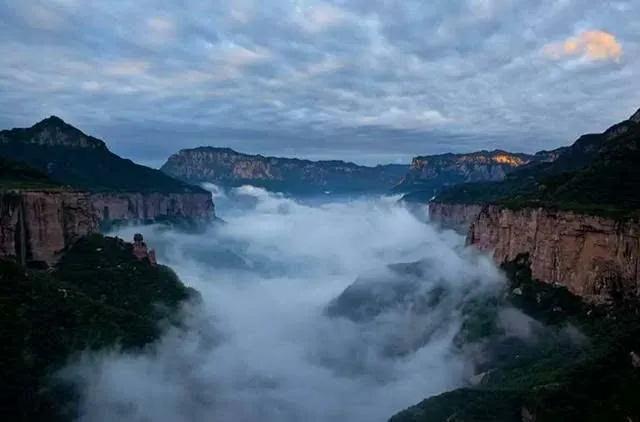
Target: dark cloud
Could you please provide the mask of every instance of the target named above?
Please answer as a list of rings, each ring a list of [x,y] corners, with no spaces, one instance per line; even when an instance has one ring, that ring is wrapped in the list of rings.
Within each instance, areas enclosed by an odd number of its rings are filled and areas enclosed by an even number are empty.
[[[204,144],[228,145],[244,151],[326,158],[342,157],[363,162],[406,160],[410,155],[491,148],[532,151],[571,142],[580,133],[599,130],[631,114],[640,104],[640,80],[635,71],[640,68],[640,25],[632,17],[640,14],[640,4],[635,1],[547,0],[536,2],[511,0],[419,1],[392,2],[379,0],[323,1],[250,0],[176,3],[167,1],[0,0],[0,123],[3,127],[28,125],[47,115],[56,114],[85,129],[104,137],[117,152],[155,165],[179,148]],[[623,53],[590,54],[587,49],[592,31],[607,32],[615,39],[598,38],[621,48]],[[560,54],[568,41],[587,40],[570,54]]]

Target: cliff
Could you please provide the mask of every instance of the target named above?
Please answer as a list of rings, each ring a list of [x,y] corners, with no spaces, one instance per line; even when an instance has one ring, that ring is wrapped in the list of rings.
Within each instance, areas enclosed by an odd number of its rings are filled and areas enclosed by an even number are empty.
[[[395,186],[409,168],[404,165],[384,165],[373,167],[360,166],[353,163],[341,161],[317,161],[244,154],[228,148],[201,147],[183,150],[171,156],[161,168],[163,172],[184,182],[196,184],[211,183],[226,187],[234,187],[247,184],[285,193],[302,194],[369,192],[386,192]]]
[[[97,219],[92,211],[88,194],[79,192],[49,190],[51,191],[36,191],[6,192],[0,193],[0,255],[15,257],[20,263],[39,262],[50,265],[56,262],[65,250],[83,236],[96,230],[97,226]]]
[[[640,281],[640,223],[636,220],[618,220],[597,216],[540,208],[511,209],[497,206],[485,206],[471,226],[468,235],[468,243],[486,252],[491,252],[498,263],[507,263],[524,254],[528,255],[533,279],[563,285],[574,294],[591,299],[609,298],[624,294],[637,295]]]
[[[444,187],[463,183],[485,181],[502,181],[506,175],[515,169],[537,159],[549,159],[548,154],[537,158],[531,155],[511,153],[499,150],[492,151],[482,151],[465,154],[454,154],[450,153],[437,155],[415,157],[412,161],[409,171],[398,185],[395,190],[407,192],[425,191],[432,195]]]
[[[448,204],[433,202],[428,203],[429,217],[430,221],[434,222],[444,227],[454,229],[466,234],[470,226],[476,219],[482,209],[482,205]]]
[[[127,222],[138,223],[161,222],[182,222],[205,223],[214,219],[214,205],[208,192],[178,193],[114,193],[104,193],[91,193],[88,198],[96,219],[101,223],[106,224]]]

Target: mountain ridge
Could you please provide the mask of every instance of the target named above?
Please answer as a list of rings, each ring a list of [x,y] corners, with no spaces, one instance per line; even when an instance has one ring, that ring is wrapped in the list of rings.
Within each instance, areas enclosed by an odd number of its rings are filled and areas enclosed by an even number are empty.
[[[110,151],[105,142],[89,135],[55,116],[51,116],[27,128],[17,128],[0,131],[0,156],[24,163],[47,174],[53,181],[76,188],[92,191],[127,191],[138,192],[142,191],[187,192],[207,192],[202,189],[171,178],[158,170],[137,164],[130,160],[119,156]]]
[[[384,192],[392,188],[407,170],[409,166],[396,164],[380,165],[373,167],[363,166],[350,162],[338,160],[326,160],[314,161],[306,159],[267,156],[242,153],[227,147],[199,146],[195,148],[183,149],[169,157],[166,163],[161,167],[161,171],[188,183],[212,183],[226,187],[234,187],[249,184],[271,190],[294,194],[320,194],[328,192],[337,193],[366,192]]]

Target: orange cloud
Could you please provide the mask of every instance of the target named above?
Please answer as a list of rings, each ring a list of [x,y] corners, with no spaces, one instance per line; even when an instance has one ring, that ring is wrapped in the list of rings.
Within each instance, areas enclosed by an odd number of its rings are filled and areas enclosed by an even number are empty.
[[[614,35],[600,30],[589,30],[569,38],[561,42],[551,43],[546,45],[543,50],[548,57],[555,59],[560,59],[566,57],[573,57],[577,56],[596,61],[608,60],[619,61],[623,53],[623,48]]]

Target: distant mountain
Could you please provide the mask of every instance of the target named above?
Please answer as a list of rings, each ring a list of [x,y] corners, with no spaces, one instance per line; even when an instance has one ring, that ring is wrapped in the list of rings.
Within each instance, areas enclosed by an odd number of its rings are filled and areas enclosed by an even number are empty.
[[[22,162],[44,173],[53,181],[76,188],[97,192],[170,192],[174,193],[191,192],[204,192],[204,190],[174,179],[157,170],[136,164],[109,151],[104,142],[86,134],[53,115],[29,128],[22,128],[0,131],[0,156],[16,161]]]
[[[483,151],[461,154],[448,153],[439,155],[419,156],[413,159],[409,171],[400,183],[395,187],[396,191],[409,193],[405,196],[405,200],[427,200],[446,187],[463,183],[486,181],[501,181],[512,171],[533,161],[553,160],[554,152],[542,153],[536,156],[526,154],[512,153],[500,150],[488,151]]]
[[[285,193],[300,194],[373,192],[387,192],[402,179],[409,167],[405,165],[380,165],[372,168],[342,161],[314,161],[290,158],[269,157],[240,153],[228,148],[200,147],[192,149],[185,149],[171,156],[161,169],[164,173],[189,183],[198,184],[207,182],[226,187],[233,187],[247,184]]]
[[[515,170],[499,183],[472,183],[456,186],[446,190],[436,198],[438,202],[461,203],[502,203],[516,206],[531,205],[543,205],[576,210],[621,211],[640,208],[640,110],[630,118],[611,127],[601,134],[590,134],[581,136],[573,145],[557,150],[558,158],[550,162],[535,162]]]

